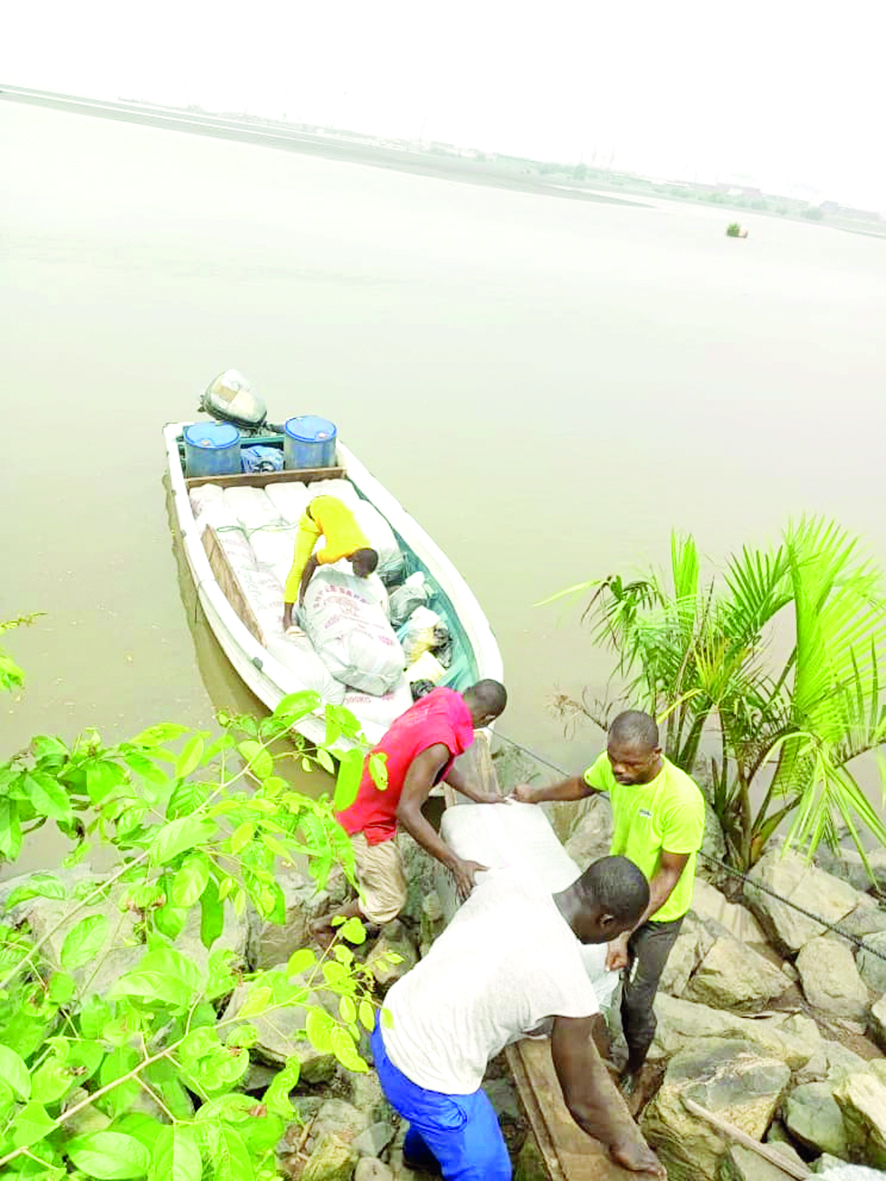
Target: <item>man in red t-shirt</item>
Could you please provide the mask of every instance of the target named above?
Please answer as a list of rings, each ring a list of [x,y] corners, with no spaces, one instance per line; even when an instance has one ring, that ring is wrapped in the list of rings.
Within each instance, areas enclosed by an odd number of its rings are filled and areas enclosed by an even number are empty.
[[[508,698],[504,686],[492,679],[483,679],[463,693],[440,687],[423,697],[395,721],[370,754],[386,754],[387,787],[379,790],[369,772],[368,755],[355,801],[337,814],[337,819],[351,837],[361,897],[333,912],[347,917],[361,915],[376,925],[392,921],[405,904],[407,895],[403,864],[394,838],[399,825],[452,872],[460,898],[465,899],[473,888],[475,872],[486,868],[475,862],[462,860],[447,846],[420,811],[434,785],[443,780],[478,804],[501,800],[497,794],[484,792],[469,783],[453,767],[454,760],[473,743],[475,728],[486,726],[503,712]],[[331,915],[313,925],[317,934],[328,928]]]

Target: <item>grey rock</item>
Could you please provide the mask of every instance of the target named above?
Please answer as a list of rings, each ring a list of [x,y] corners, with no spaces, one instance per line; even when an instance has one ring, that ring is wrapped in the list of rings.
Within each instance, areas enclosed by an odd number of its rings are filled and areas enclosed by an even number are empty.
[[[817,1152],[827,1152],[839,1157],[846,1157],[847,1143],[842,1113],[833,1096],[833,1085],[821,1082],[796,1087],[786,1098],[783,1109],[784,1120],[792,1136],[803,1146]]]
[[[858,906],[843,918],[839,923],[840,928],[850,934],[863,939],[867,936],[875,933],[886,932],[886,910],[868,895],[861,895]]]
[[[316,1050],[306,1038],[305,1029],[307,1009],[295,1005],[275,1010],[271,1019],[263,1016],[250,1017],[241,1022],[234,1022],[230,1028],[247,1023],[257,1028],[258,1038],[250,1053],[266,1065],[282,1067],[289,1057],[296,1057],[300,1063],[302,1080],[309,1083],[329,1082],[335,1074],[336,1062],[334,1055]],[[228,1022],[236,1017],[245,1002],[248,992],[247,986],[242,985],[233,993],[223,1017]],[[319,1004],[319,997],[309,993],[308,1004]]]
[[[774,1058],[786,1063],[791,1070],[798,1070],[805,1066],[821,1047],[821,1036],[814,1022],[805,1016],[780,1014],[754,1019],[658,993],[655,1002],[655,1011],[658,1018],[658,1026],[650,1055],[651,1060],[669,1058],[690,1046],[697,1045],[701,1052],[703,1041],[709,1039],[738,1039],[754,1044],[761,1056]]]
[[[871,933],[865,936],[866,948],[859,949],[857,953],[856,962],[861,977],[867,987],[880,996],[886,991],[886,930]]]
[[[828,922],[838,922],[858,906],[861,896],[852,886],[810,864],[796,852],[773,849],[764,855],[750,873],[751,878]],[[746,884],[744,893],[745,901],[760,922],[767,936],[784,955],[798,952],[809,940],[825,933],[826,928],[765,892]]]
[[[886,850],[877,848],[867,854],[869,873],[858,850],[853,847],[839,849],[836,853],[823,843],[817,849],[814,857],[815,863],[832,875],[849,883],[859,891],[867,891],[873,884],[881,889],[886,885]]]
[[[395,920],[387,925],[367,958],[366,963],[378,985],[385,990],[402,977],[418,962],[417,952],[401,923]],[[400,958],[393,964],[387,957],[392,954]]]
[[[325,890],[319,892],[314,880],[296,870],[276,876],[285,898],[286,916],[283,924],[272,923],[262,919],[254,910],[249,913],[247,956],[250,966],[255,970],[265,969],[285,963],[295,950],[305,946],[311,939],[310,923],[320,915],[326,913],[346,897],[348,890],[347,882],[341,874],[331,876]]]
[[[327,1134],[333,1134],[346,1143],[352,1143],[356,1137],[365,1131],[370,1121],[368,1115],[344,1100],[338,1099],[328,1099],[323,1102],[314,1118],[311,1128],[311,1136],[317,1141]]]
[[[763,1008],[768,1001],[783,994],[791,984],[778,967],[746,945],[728,935],[715,941],[693,976],[684,994],[686,999],[720,1008],[754,1011]]]
[[[437,860],[429,854],[408,834],[401,829],[395,837],[403,863],[407,884],[407,901],[400,916],[419,926],[423,916],[423,901],[437,887],[437,869],[446,872]]]
[[[743,1041],[712,1039],[708,1043],[682,1051],[670,1061],[661,1087],[643,1115],[642,1128],[650,1145],[657,1151],[672,1181],[697,1181],[701,1177],[714,1181],[727,1143],[706,1121],[691,1114],[683,1104],[683,1098],[690,1098],[756,1139],[762,1137],[777,1107],[790,1078],[790,1070],[784,1062],[760,1056],[758,1047]]]
[[[766,944],[766,937],[762,929],[748,908],[737,903],[730,902],[723,894],[707,881],[697,877],[694,884],[691,912],[707,923],[712,921],[736,938],[745,943]],[[720,933],[717,929],[713,929],[715,934]]]
[[[592,795],[576,806],[567,837],[564,843],[566,851],[579,867],[582,872],[594,861],[608,854],[612,835],[612,814],[609,800],[600,795]]]
[[[354,1181],[394,1181],[394,1174],[388,1166],[379,1160],[369,1157],[365,1157],[358,1162],[354,1175]]]
[[[385,1097],[375,1069],[366,1072],[350,1074],[346,1077],[350,1087],[350,1101],[357,1108],[366,1114],[369,1121],[373,1122],[382,1121],[391,1122],[396,1115]]]
[[[660,990],[678,998],[683,995],[691,977],[713,944],[715,938],[708,930],[704,922],[690,911],[685,918],[677,938],[668,957],[659,985]]]
[[[871,1073],[850,1075],[839,1083],[834,1091],[834,1097],[842,1112],[848,1147],[848,1154],[851,1160],[880,1169],[886,1169],[886,1084]]]
[[[870,1066],[876,1066],[876,1063],[870,1063],[860,1056],[838,1042],[823,1038],[822,1044],[826,1058],[828,1079],[835,1083],[850,1074],[862,1072]]]
[[[333,1134],[325,1133],[313,1149],[301,1175],[301,1181],[351,1181],[358,1159],[351,1144],[345,1142]]]
[[[886,995],[883,995],[871,1008],[869,1018],[869,1027],[871,1035],[881,1049],[886,1050]]]
[[[353,1147],[361,1156],[378,1157],[393,1138],[394,1133],[391,1123],[380,1121],[371,1124],[353,1139]]]
[[[501,1122],[519,1123],[522,1118],[522,1111],[515,1086],[509,1077],[484,1080],[483,1088]]]
[[[811,1168],[812,1172],[817,1173],[825,1172],[831,1169],[843,1166],[845,1162],[839,1158],[827,1153],[824,1153],[812,1163]]]
[[[751,1150],[738,1144],[729,1143],[720,1163],[719,1181],[785,1181],[786,1174],[776,1165],[771,1163]],[[786,1143],[775,1142],[771,1146],[792,1163],[803,1169],[808,1168],[793,1147]]]
[[[807,1000],[815,1007],[838,1016],[854,1018],[863,1017],[868,1007],[868,991],[858,972],[852,952],[844,941],[826,937],[815,937],[804,946],[797,957],[796,964]]]

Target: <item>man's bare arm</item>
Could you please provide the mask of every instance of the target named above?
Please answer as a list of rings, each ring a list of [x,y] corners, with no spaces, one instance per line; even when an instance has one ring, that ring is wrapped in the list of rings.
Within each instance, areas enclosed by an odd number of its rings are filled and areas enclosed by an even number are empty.
[[[606,1147],[615,1162],[632,1171],[648,1173],[664,1179],[665,1170],[645,1141],[612,1080],[593,1042],[593,1017],[575,1018],[555,1017],[551,1042],[552,1059],[567,1107],[579,1127]]]
[[[451,756],[447,747],[441,743],[429,747],[414,758],[406,775],[397,811],[397,820],[411,836],[428,852],[450,870],[454,877],[459,896],[463,901],[470,893],[474,884],[474,873],[487,868],[477,863],[460,859],[435,831],[423,815],[421,809],[437,779]]]
[[[317,556],[311,555],[306,564],[302,573],[299,590],[299,606],[303,606],[306,589],[318,566]]]
[[[504,798],[498,792],[486,792],[470,783],[454,766],[447,775],[445,782],[459,792],[476,803],[491,803],[502,802]]]
[[[610,943],[607,950],[606,967],[610,970],[618,970],[628,966],[628,942],[630,935],[660,910],[672,893],[689,859],[690,854],[678,854],[662,851],[658,867],[649,885],[650,900],[647,907],[631,932],[625,932]]]
[[[597,789],[590,787],[584,780],[582,776],[574,776],[552,785],[539,787],[533,787],[527,784],[518,784],[511,793],[513,798],[520,802],[537,804],[546,801],[577,801],[596,793]]]

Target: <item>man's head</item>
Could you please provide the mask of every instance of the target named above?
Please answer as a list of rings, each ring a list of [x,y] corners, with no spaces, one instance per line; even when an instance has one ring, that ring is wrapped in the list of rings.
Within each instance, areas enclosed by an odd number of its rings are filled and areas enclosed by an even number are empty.
[[[623,856],[606,856],[592,863],[576,882],[557,897],[572,896],[563,913],[581,943],[597,943],[608,942],[636,925],[649,903],[649,888],[646,878],[635,864]]]
[[[479,681],[464,692],[464,699],[471,713],[473,724],[475,728],[486,726],[498,717],[505,709],[507,702],[507,693],[504,686],[496,680],[490,679],[484,679]]]
[[[355,551],[350,557],[350,561],[355,575],[361,578],[366,578],[376,570],[378,563],[378,553],[374,549],[368,548],[362,548]]]
[[[637,785],[650,782],[661,770],[661,753],[657,724],[650,714],[640,711],[626,711],[616,717],[608,730],[607,753],[614,777],[621,785]]]

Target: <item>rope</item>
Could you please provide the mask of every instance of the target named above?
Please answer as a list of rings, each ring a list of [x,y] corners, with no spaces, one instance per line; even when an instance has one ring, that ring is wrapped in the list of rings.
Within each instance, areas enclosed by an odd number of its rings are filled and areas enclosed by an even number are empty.
[[[769,887],[753,879],[743,872],[700,851],[697,855],[711,865],[739,879],[750,888],[763,892],[853,944],[857,947],[886,962],[886,953],[864,942],[862,938],[817,915]],[[518,749],[536,761],[541,763],[565,777],[569,777],[569,773],[561,767],[497,730],[493,732],[496,738]]]

